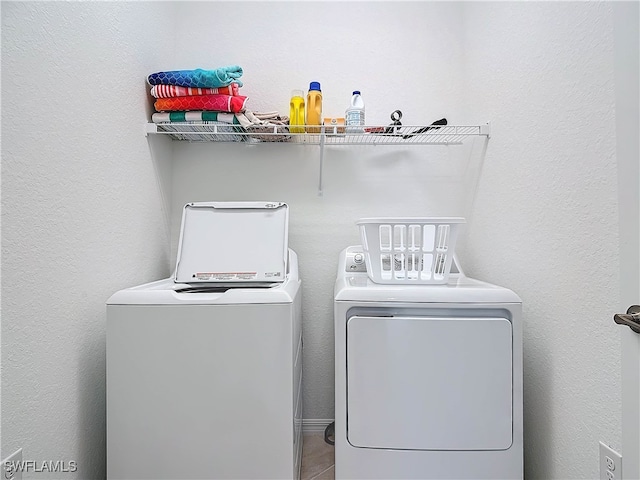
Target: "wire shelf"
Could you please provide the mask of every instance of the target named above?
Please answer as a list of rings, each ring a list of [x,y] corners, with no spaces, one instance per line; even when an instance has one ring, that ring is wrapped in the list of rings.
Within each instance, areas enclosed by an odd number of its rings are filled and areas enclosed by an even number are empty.
[[[256,143],[279,143],[317,145],[454,145],[461,144],[468,138],[474,136],[490,136],[489,124],[468,126],[370,126],[358,127],[361,131],[355,132],[345,131],[345,126],[330,126],[306,127],[307,130],[314,129],[318,131],[299,133],[289,131],[294,128],[287,125],[270,126],[266,127],[262,126],[247,130],[239,126],[214,122],[168,122],[164,123],[147,123],[146,134],[159,134],[168,135],[174,140],[196,142],[231,142]]]
[[[218,122],[176,122],[154,123],[145,123],[145,135],[165,135],[176,141],[207,143],[234,143],[239,144],[314,145],[319,146],[319,169],[318,194],[323,195],[323,175],[324,153],[326,146],[385,145],[407,146],[418,145],[459,145],[471,137],[484,137],[483,157],[490,134],[490,123],[477,125],[399,126],[361,126],[359,132],[347,131],[345,126],[312,126],[300,127],[285,125],[257,126],[246,129],[240,126]],[[290,131],[296,129],[305,128],[305,132]]]

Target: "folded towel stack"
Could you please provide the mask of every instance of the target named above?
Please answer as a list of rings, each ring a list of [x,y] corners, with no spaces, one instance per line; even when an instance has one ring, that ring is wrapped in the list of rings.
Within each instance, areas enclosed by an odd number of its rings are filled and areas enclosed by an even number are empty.
[[[242,74],[242,68],[238,66],[232,66],[209,70],[198,69],[192,70],[180,70],[154,73],[148,76],[148,83],[152,86],[151,95],[157,98],[154,106],[158,112],[171,111],[188,111],[199,110],[229,112],[239,112],[244,110],[247,97],[239,95],[239,87],[243,85],[239,79]]]
[[[225,135],[229,133],[251,133],[262,134],[254,137],[262,141],[287,140],[279,135],[263,135],[269,127],[288,124],[288,118],[280,116],[276,113],[261,114],[250,112],[246,107],[248,97],[239,94],[239,89],[243,84],[240,78],[243,72],[240,66],[235,65],[211,70],[179,70],[153,73],[146,79],[151,88],[150,93],[156,99],[154,105],[156,112],[152,116],[152,122],[163,125],[165,130],[176,132],[187,131],[186,126],[196,123],[201,124],[197,130],[202,131],[213,131],[206,128],[206,124],[230,125],[214,131],[226,134],[212,138],[216,140],[225,140],[242,141],[246,136],[240,135]],[[202,139],[196,135],[182,135],[184,139],[192,140]]]

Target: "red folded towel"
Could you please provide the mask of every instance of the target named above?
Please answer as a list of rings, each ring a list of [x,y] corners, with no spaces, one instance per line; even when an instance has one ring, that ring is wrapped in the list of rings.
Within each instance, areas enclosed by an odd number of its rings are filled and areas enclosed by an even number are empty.
[[[212,95],[205,95],[165,98],[159,99],[154,104],[155,108],[158,112],[165,111],[185,111],[200,110],[215,111],[237,113],[243,111],[247,100],[247,96],[234,96],[218,94]]]

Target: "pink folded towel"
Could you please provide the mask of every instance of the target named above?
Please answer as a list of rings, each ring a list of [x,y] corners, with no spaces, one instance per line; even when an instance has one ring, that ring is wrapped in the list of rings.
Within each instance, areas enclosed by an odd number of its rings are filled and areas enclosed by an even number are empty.
[[[234,82],[230,86],[215,88],[200,88],[184,87],[172,85],[155,85],[150,90],[151,95],[156,98],[163,98],[185,96],[207,95],[214,94],[219,94],[235,96],[239,95],[239,89],[238,84]]]
[[[218,94],[212,95],[205,95],[163,98],[157,100],[154,104],[156,111],[189,111],[198,110],[213,111],[237,113],[243,111],[247,100],[247,96],[234,96]]]

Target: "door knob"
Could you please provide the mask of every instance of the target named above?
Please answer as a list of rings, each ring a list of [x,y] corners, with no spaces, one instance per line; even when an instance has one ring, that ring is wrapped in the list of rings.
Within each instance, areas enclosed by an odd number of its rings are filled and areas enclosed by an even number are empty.
[[[626,314],[614,314],[614,322],[621,325],[625,325],[630,327],[633,331],[640,334],[640,305],[631,305],[628,310]]]

